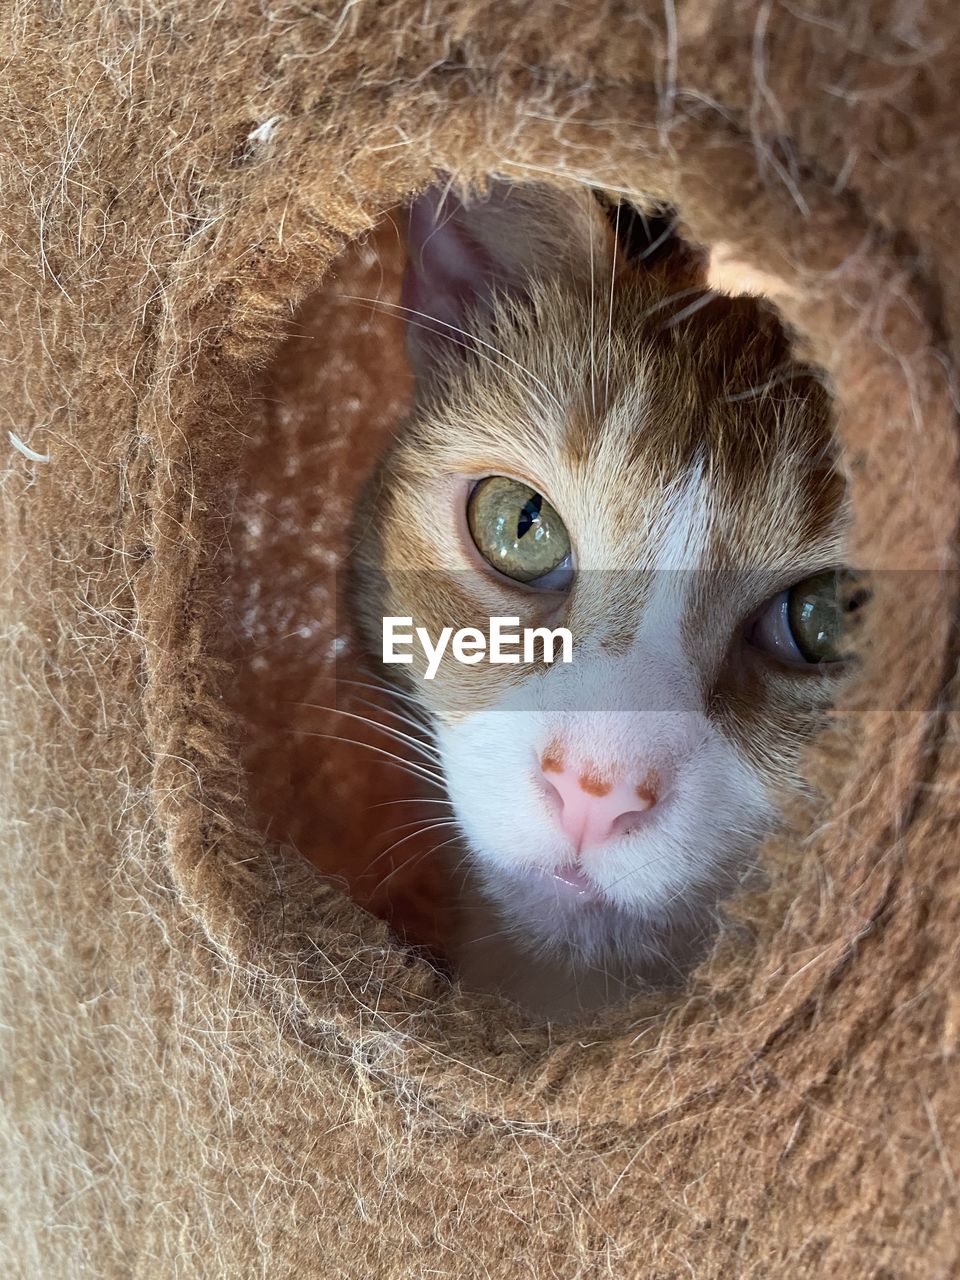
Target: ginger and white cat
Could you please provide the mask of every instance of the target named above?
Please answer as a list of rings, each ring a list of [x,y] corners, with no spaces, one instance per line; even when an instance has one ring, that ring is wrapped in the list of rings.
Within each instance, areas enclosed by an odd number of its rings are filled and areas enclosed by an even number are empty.
[[[611,218],[590,189],[495,185],[482,199],[430,190],[412,206],[404,298],[417,404],[379,468],[357,521],[356,602],[374,654],[378,656],[384,615],[408,616],[435,636],[444,626],[487,628],[491,615],[519,617],[523,626],[565,625],[575,636],[571,665],[463,665],[447,654],[429,683],[421,665],[385,668],[424,708],[466,850],[466,929],[454,960],[467,985],[504,991],[543,1016],[572,1018],[642,986],[675,981],[714,936],[720,900],[744,880],[757,842],[776,822],[784,797],[802,787],[799,757],[847,668],[841,653],[845,490],[835,459],[829,398],[815,373],[795,360],[776,313],[759,299],[719,297],[707,288],[703,256],[679,248],[650,269],[618,245]]]

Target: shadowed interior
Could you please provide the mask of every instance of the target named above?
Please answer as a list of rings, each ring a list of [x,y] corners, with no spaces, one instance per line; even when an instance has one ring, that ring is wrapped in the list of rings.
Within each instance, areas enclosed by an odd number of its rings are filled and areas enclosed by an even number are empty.
[[[358,650],[343,597],[350,522],[358,493],[395,427],[409,409],[412,386],[398,304],[404,259],[402,209],[342,255],[324,285],[299,308],[276,357],[263,374],[243,429],[253,438],[230,538],[233,566],[226,579],[229,657],[234,674],[228,696],[246,725],[244,758],[257,822],[271,839],[291,844],[326,873],[340,877],[357,902],[389,920],[406,941],[440,951],[454,909],[442,846],[453,836],[443,795],[425,776],[415,776],[388,753],[414,763],[422,760],[414,746],[363,719],[415,736],[415,728],[399,718],[404,705],[381,695]]]

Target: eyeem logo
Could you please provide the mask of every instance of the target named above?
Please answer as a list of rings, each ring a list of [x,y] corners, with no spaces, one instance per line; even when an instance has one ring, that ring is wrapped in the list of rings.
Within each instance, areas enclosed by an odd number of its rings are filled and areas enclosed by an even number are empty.
[[[560,645],[560,662],[571,663],[573,659],[572,633],[566,628],[525,628],[521,631],[509,628],[519,628],[519,617],[490,617],[489,637],[478,628],[468,627],[456,631],[450,626],[442,628],[435,645],[424,627],[412,628],[412,617],[384,616],[383,621],[383,663],[388,664],[413,664],[413,642],[418,641],[427,660],[425,679],[433,680],[448,646],[454,659],[469,666],[485,661],[498,664],[534,663],[537,659],[537,643],[541,645],[542,662],[551,663],[555,660],[555,646]]]

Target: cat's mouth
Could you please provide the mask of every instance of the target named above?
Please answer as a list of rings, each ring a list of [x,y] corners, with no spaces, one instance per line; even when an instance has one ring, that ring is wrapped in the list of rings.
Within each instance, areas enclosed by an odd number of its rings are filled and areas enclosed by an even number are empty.
[[[594,883],[577,864],[569,863],[547,873],[557,886],[559,890],[565,894],[571,894],[585,901],[597,900],[599,896],[598,889]]]
[[[512,868],[506,873],[519,890],[533,891],[542,901],[543,895],[557,904],[569,904],[577,911],[604,905],[606,900],[603,889],[582,867],[578,861],[568,861],[557,867],[530,865]]]

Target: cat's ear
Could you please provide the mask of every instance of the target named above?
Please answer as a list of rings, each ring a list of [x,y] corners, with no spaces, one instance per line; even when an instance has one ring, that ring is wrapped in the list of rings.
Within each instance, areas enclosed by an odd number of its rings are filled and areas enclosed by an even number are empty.
[[[432,187],[414,201],[409,211],[408,256],[402,292],[409,355],[418,380],[431,377],[439,364],[448,365],[453,355],[471,350],[472,342],[465,332],[471,315],[489,308],[496,294],[523,299],[533,281],[555,279],[609,281],[617,251],[611,223],[589,188],[562,189],[538,184],[501,185],[495,184],[482,196],[462,197],[447,187]]]

